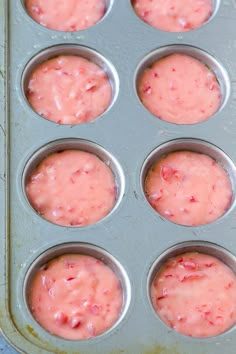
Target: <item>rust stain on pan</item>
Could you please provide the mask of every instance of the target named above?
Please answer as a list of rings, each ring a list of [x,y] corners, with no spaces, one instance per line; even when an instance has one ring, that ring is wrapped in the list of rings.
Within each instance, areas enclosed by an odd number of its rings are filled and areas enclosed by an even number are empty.
[[[27,330],[33,337],[38,338],[40,337],[38,335],[31,326],[27,325],[26,328]]]
[[[29,333],[34,337],[38,339],[39,338],[40,338],[39,336],[34,330],[31,326],[27,325],[26,328]],[[68,352],[66,351],[58,351],[57,348],[55,352],[58,354],[68,354]],[[70,354],[82,354],[79,352],[73,352]],[[54,349],[50,349],[52,348],[48,349],[50,353],[51,350],[55,350]]]
[[[156,345],[156,346],[149,350],[144,352],[143,354],[185,354],[185,353],[177,351],[177,349],[173,347],[169,348],[166,347],[161,345]]]

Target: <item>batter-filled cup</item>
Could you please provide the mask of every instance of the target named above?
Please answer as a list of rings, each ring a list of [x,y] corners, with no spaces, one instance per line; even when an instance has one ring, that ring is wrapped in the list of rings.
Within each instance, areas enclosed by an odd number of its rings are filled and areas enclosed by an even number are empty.
[[[154,309],[163,322],[176,331],[182,334],[193,337],[207,337],[218,336],[233,327],[236,322],[236,276],[234,271],[228,266],[227,261],[235,266],[232,260],[233,256],[227,255],[221,249],[214,249],[215,246],[208,247],[208,252],[204,251],[205,246],[197,247],[195,251],[193,246],[190,247],[190,252],[183,244],[184,253],[181,253],[181,248],[179,245],[179,251],[170,251],[171,256],[165,255],[164,261],[160,261],[158,266],[152,271],[152,280],[150,286],[150,299]]]
[[[121,321],[129,305],[130,293],[129,281],[124,270],[117,260],[105,251],[95,246],[86,244],[66,244],[54,248],[41,255],[34,263],[29,270],[26,277],[24,290],[26,305],[36,321],[46,330],[52,334],[65,339],[74,340],[82,340],[92,338],[100,335],[109,330]]]
[[[143,176],[143,185],[145,196],[152,207],[162,216],[175,223],[188,226],[196,226],[208,224],[222,217],[229,209],[233,203],[233,190],[230,175],[234,173],[234,167],[229,162],[227,165],[227,157],[220,157],[220,152],[216,148],[205,145],[193,140],[185,144],[185,139],[174,142],[170,142],[168,148],[162,150],[161,146],[155,151],[151,155],[146,163],[145,172]],[[223,160],[222,166],[218,162],[218,157]],[[226,168],[233,169],[228,173]],[[171,152],[171,146],[173,146],[173,150]]]
[[[171,45],[156,49],[145,56],[139,64],[136,70],[134,78],[134,83],[138,97],[145,108],[149,111],[156,117],[167,122],[177,124],[192,124],[199,123],[208,119],[213,115],[217,116],[219,112],[223,109],[230,95],[231,88],[229,75],[221,63],[208,53],[198,48],[186,45]]]
[[[68,124],[72,125],[90,122],[104,114],[113,103],[117,95],[118,79],[117,73],[111,63],[98,53],[89,48],[75,45],[59,45],[42,51],[29,61],[25,68],[22,77],[22,87],[23,95],[26,101],[31,108],[42,117],[57,124]]]
[[[151,0],[153,1],[145,0],[132,0],[132,4],[135,12],[142,20],[151,26],[164,31],[173,32],[184,32],[188,31],[193,30],[201,26],[208,21],[214,12],[214,8],[212,0]]]
[[[141,77],[137,87],[139,97],[144,106],[154,115],[160,119],[171,123],[180,124],[192,124],[201,122],[206,120],[215,114],[219,109],[222,99],[221,88],[214,73],[202,62],[195,58],[185,54],[177,53],[169,55],[154,62],[151,67],[145,69]]]
[[[59,31],[72,32],[82,30],[88,28],[92,26],[101,20],[107,11],[107,0],[91,0],[87,1],[81,0],[49,0],[45,1],[37,0],[25,0],[24,3],[26,10],[31,17],[37,22],[43,26],[51,29]]]
[[[109,214],[121,198],[123,191],[123,176],[120,168],[116,160],[109,155],[105,150],[93,143],[74,139],[52,143],[48,148],[43,148],[36,153],[36,158],[32,157],[25,169],[23,181],[26,198],[37,213],[45,219],[55,224],[63,226],[79,227],[93,224],[99,221]],[[110,168],[107,163],[111,164]]]

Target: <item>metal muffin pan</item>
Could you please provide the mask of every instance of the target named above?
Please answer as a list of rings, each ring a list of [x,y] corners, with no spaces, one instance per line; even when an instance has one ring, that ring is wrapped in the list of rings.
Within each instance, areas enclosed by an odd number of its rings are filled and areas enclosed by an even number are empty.
[[[200,243],[206,252],[218,256],[227,263],[231,253],[229,265],[235,270],[236,240],[235,176],[236,152],[236,42],[234,34],[236,15],[236,3],[232,0],[215,1],[216,10],[210,21],[200,28],[186,33],[167,33],[150,27],[137,17],[129,0],[108,1],[109,9],[106,15],[100,22],[89,29],[73,33],[53,31],[39,25],[27,15],[21,0],[0,1],[4,12],[0,13],[6,27],[5,37],[1,43],[6,45],[5,67],[6,71],[5,89],[6,95],[5,105],[0,99],[2,111],[6,113],[0,117],[3,130],[1,134],[1,184],[1,241],[0,274],[1,280],[0,295],[0,325],[5,336],[18,352],[33,354],[45,353],[124,354],[219,354],[223,352],[234,354],[236,345],[236,328],[232,329],[219,336],[201,339],[184,336],[168,328],[153,311],[149,298],[150,271],[160,256],[180,247],[185,247],[184,242],[190,242],[192,249],[199,249]],[[123,273],[119,275],[121,280],[124,273],[128,285],[126,308],[117,324],[103,335],[84,341],[67,341],[52,335],[43,329],[32,317],[27,306],[25,286],[29,269],[42,260],[49,250],[61,249],[75,243],[78,248],[83,244],[103,250],[119,263]],[[67,228],[52,224],[41,218],[29,205],[24,195],[24,172],[29,160],[46,146],[54,146],[55,142],[64,139],[85,140],[99,146],[118,162],[123,177],[119,205],[105,218],[95,225],[79,228]],[[204,151],[215,158],[228,172],[232,182],[234,195],[231,207],[223,217],[210,224],[197,227],[185,227],[166,220],[153,211],[146,199],[142,189],[143,170],[151,152],[180,139],[190,140],[189,149],[193,149],[192,141],[203,141]],[[80,125],[59,125],[42,118],[26,103],[21,83],[28,63],[60,45],[76,48],[88,48],[88,52],[98,53],[97,57],[104,58],[105,67],[113,68],[111,75],[115,89],[113,103],[105,113],[93,122]],[[212,58],[205,62],[216,74],[223,91],[223,101],[221,109],[207,121],[191,125],[175,125],[160,120],[146,110],[137,96],[136,85],[141,68],[154,53],[167,53],[168,48],[178,45],[178,51],[190,50],[189,54],[206,53],[201,59]]]

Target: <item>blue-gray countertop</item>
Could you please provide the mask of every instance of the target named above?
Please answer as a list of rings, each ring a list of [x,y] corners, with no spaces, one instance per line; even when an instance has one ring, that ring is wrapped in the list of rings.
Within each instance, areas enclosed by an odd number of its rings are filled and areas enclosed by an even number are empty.
[[[17,354],[18,352],[11,347],[3,337],[0,333],[0,352],[4,354]]]

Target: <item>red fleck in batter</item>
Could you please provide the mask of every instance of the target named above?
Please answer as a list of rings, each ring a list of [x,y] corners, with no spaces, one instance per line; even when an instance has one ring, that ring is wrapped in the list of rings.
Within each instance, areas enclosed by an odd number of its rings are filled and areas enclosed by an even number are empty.
[[[33,72],[30,77],[27,92],[27,99],[34,110],[43,117],[59,124],[79,124],[88,122],[95,119],[106,111],[112,99],[112,89],[107,75],[100,67],[88,60],[82,57],[67,55],[69,56],[61,56],[49,60],[38,66]]]
[[[42,161],[30,176],[26,186],[26,194],[31,204],[38,213],[44,218],[53,223],[64,226],[76,226],[74,227],[84,226],[95,223],[105,217],[111,210],[115,204],[116,196],[116,185],[113,173],[108,166],[95,155],[87,152],[75,150],[65,150],[65,151],[51,154]]]
[[[188,336],[197,337],[205,337],[216,336],[224,332],[233,326],[236,321],[236,277],[232,270],[217,258],[208,255],[195,252],[189,252],[170,259],[166,262],[157,274],[151,286],[151,298],[155,310],[162,320],[169,326],[178,332]]]
[[[211,0],[142,0],[133,0],[133,6],[136,13],[143,21],[152,26],[161,30],[171,32],[183,32],[192,30],[197,28],[203,25],[209,19],[212,14],[213,10],[213,5]]]
[[[211,117],[219,109],[221,102],[221,90],[218,82],[213,72],[198,60],[190,56],[182,54],[172,54],[155,62],[151,67],[146,69],[143,74],[138,85],[138,94],[143,104],[152,114],[165,121],[177,124],[192,124],[204,121]]]
[[[34,277],[30,286],[29,299],[30,308],[34,317],[40,325],[53,334],[66,339],[76,340],[87,339],[98,335],[108,330],[117,320],[120,314],[123,302],[121,285],[118,279],[111,269],[102,262],[95,258],[86,255],[70,254],[66,254],[51,261],[41,268]]]
[[[26,0],[25,5],[27,10],[29,14],[35,21],[44,26],[50,29],[69,32],[82,30],[90,27],[98,22],[104,15],[106,11],[106,0],[59,0]]]
[[[232,197],[232,187],[228,176],[224,169],[210,157],[203,154],[187,151],[179,151],[168,154],[153,164],[147,175],[145,182],[145,192],[148,200],[151,205],[159,214],[173,222],[184,225],[193,226],[201,225],[209,223],[219,218],[226,212],[230,205]]]

